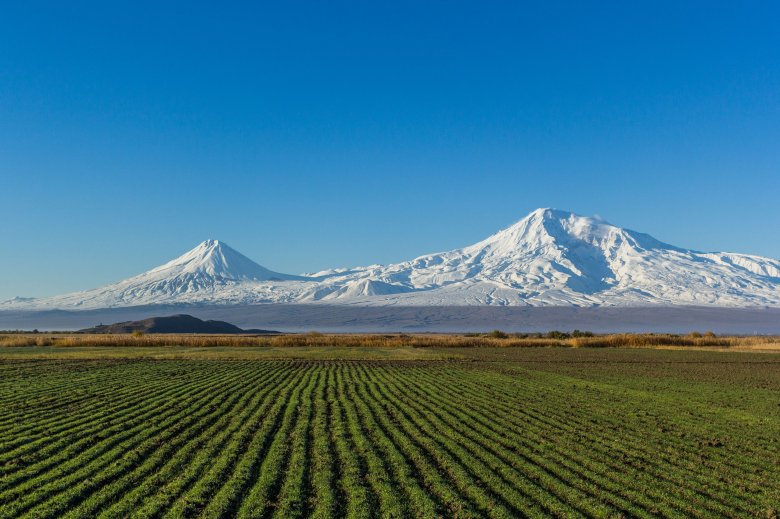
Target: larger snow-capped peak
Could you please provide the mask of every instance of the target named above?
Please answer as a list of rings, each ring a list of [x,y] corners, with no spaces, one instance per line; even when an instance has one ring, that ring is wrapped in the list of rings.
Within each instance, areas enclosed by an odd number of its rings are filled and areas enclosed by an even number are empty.
[[[514,224],[473,245],[451,251],[421,256],[412,261],[385,268],[395,271],[394,279],[399,280],[403,277],[400,273],[406,271],[414,285],[437,285],[476,279],[487,279],[511,287],[523,288],[562,284],[577,284],[580,289],[592,292],[616,282],[616,276],[608,264],[620,255],[636,254],[653,249],[667,251],[680,250],[646,235],[614,226],[602,220],[553,209],[540,208]]]
[[[346,276],[330,278],[307,294],[307,299],[324,301],[346,299],[367,304],[381,303],[448,305],[470,304],[521,305],[717,304],[722,305],[780,305],[780,262],[766,258],[722,253],[708,254],[680,248],[662,242],[648,235],[615,226],[601,219],[548,208],[539,208],[514,224],[472,245],[451,251],[426,255],[400,264],[353,269]]]
[[[467,248],[463,251],[475,251],[490,250],[492,254],[503,256],[526,252],[543,250],[548,247],[559,245],[570,245],[574,241],[580,241],[598,247],[613,246],[625,241],[630,246],[640,248],[654,248],[675,249],[675,247],[662,243],[648,235],[617,227],[601,219],[577,215],[573,213],[549,208],[539,208],[514,224]]]
[[[599,218],[581,216],[564,211],[542,207],[512,225],[472,245],[450,251],[425,255],[397,264],[324,270],[311,276],[296,276],[270,271],[217,240],[208,240],[170,262],[124,281],[96,289],[43,299],[15,299],[2,304],[2,308],[95,308],[152,304],[342,303],[370,305],[643,305],[647,304],[753,306],[780,306],[780,261],[762,257],[730,253],[703,253],[666,244],[648,235],[612,225]]]

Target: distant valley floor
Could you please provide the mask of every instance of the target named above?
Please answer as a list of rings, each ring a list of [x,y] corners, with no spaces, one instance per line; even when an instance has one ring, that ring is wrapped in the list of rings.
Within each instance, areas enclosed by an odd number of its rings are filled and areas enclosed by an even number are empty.
[[[105,323],[143,319],[148,317],[185,313],[204,319],[224,320],[244,328],[260,328],[294,332],[315,330],[325,332],[465,332],[498,329],[509,331],[589,330],[598,333],[631,332],[655,332],[682,333],[711,330],[717,333],[742,334],[780,334],[780,308],[660,307],[482,307],[450,306],[428,307],[366,307],[346,305],[296,305],[268,304],[264,305],[219,306],[148,306],[78,311],[51,310],[45,311],[0,311],[0,329],[76,330]]]

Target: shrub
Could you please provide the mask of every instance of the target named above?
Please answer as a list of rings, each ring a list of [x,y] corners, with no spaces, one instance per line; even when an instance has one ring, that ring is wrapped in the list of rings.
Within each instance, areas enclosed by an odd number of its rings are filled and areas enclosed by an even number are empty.
[[[575,338],[592,337],[594,336],[594,333],[589,331],[581,331],[577,329],[576,329],[571,333],[571,337]]]

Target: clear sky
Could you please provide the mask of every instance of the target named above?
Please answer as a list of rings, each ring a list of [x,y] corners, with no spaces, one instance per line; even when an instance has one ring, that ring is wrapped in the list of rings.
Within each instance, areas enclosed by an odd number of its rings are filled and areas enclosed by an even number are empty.
[[[780,14],[777,2],[411,2],[6,2],[0,9],[0,299],[16,295],[41,296],[97,286],[136,274],[177,256],[207,238],[219,238],[268,268],[292,273],[332,267],[394,262],[475,242],[542,206],[601,216],[614,224],[646,232],[672,244],[702,250],[729,250],[780,258]]]

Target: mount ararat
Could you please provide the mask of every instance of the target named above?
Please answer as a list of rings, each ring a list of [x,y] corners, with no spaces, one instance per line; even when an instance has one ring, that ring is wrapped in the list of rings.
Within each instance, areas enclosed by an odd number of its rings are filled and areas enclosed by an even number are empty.
[[[406,306],[596,306],[707,305],[734,307],[780,307],[780,260],[742,254],[699,252],[662,243],[648,235],[615,226],[601,220],[552,209],[538,209],[513,225],[473,245],[451,251],[426,255],[398,264],[327,270],[311,274],[291,275],[268,270],[218,240],[208,240],[170,262],[129,279],[94,289],[46,298],[16,298],[0,303],[0,309],[36,310],[113,308],[146,305],[227,305],[273,303],[323,303],[371,306],[393,305]]]

